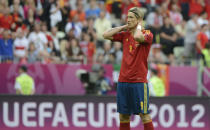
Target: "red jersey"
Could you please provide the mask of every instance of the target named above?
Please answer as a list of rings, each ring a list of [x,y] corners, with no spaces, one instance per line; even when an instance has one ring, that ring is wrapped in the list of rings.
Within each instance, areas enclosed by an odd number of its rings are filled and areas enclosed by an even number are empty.
[[[147,59],[149,52],[153,39],[153,34],[148,30],[144,30],[141,32],[143,32],[145,39],[144,43],[140,43],[139,47],[135,45],[139,43],[138,42],[134,40],[134,38],[130,32],[128,31],[118,33],[113,36],[113,41],[118,41],[122,43],[123,43],[123,56],[120,73],[118,82],[134,82],[132,83],[139,82],[147,82],[147,76],[148,68]]]

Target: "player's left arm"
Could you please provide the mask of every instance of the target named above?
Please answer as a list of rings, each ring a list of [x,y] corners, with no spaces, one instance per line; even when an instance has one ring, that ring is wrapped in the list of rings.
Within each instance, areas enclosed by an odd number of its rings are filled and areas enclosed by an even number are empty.
[[[139,43],[152,43],[153,39],[153,34],[148,30],[146,30],[144,34],[142,31],[142,27],[140,23],[137,25],[136,31],[134,33],[134,37],[135,41],[137,41]]]
[[[137,41],[139,43],[143,43],[145,41],[144,34],[142,32],[142,26],[140,21],[139,24],[138,24],[134,33],[134,37],[135,41]]]

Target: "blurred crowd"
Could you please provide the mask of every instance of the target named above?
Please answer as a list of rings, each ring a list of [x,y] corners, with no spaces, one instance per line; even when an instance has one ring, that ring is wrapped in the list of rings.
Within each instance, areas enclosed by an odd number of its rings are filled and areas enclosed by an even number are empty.
[[[131,7],[138,6],[145,12],[144,27],[151,30],[154,35],[153,45],[149,57],[149,62],[174,65],[192,65],[194,61],[203,58],[206,64],[210,64],[210,48],[209,44],[210,38],[210,0],[0,0],[0,62],[30,63],[39,62],[43,63],[76,64],[120,64],[122,59],[122,43],[103,40],[102,33],[109,28],[126,24],[126,14]]]

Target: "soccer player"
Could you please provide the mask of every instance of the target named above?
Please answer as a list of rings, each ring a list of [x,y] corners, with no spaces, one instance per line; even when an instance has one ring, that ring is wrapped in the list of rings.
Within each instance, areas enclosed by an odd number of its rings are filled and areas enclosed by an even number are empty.
[[[147,81],[147,74],[148,70],[147,59],[148,55],[153,39],[153,34],[148,30],[144,30],[142,26],[143,17],[144,15],[142,11],[138,7],[134,7],[129,9],[127,17],[127,24],[125,25],[113,28],[104,32],[103,37],[110,40],[115,41],[120,41],[123,45],[123,57],[121,67],[120,74],[117,87],[117,110],[120,114],[119,119],[120,117],[120,130],[130,130],[130,114],[140,115],[141,118],[144,125],[144,130],[154,130],[153,123],[148,111],[149,105],[149,91]]]

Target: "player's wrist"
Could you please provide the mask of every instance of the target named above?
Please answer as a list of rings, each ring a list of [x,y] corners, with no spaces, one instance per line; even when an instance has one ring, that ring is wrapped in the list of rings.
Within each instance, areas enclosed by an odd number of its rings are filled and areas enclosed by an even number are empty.
[[[142,26],[138,24],[137,27],[138,30],[142,30]]]

